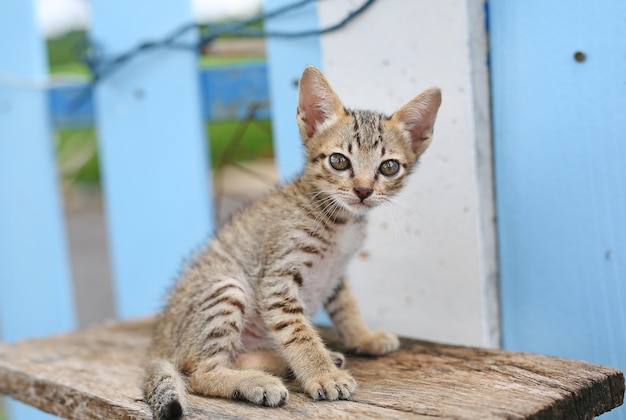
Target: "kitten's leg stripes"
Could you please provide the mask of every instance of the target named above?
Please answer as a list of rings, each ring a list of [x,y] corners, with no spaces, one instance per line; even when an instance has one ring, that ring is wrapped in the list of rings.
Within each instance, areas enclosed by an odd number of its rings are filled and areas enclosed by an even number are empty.
[[[289,274],[283,276],[265,277],[261,285],[261,313],[267,328],[279,349],[306,393],[314,399],[324,399],[328,400],[347,399],[353,394],[356,388],[356,383],[348,372],[337,369],[333,359],[319,337],[317,333],[304,314],[303,305],[299,297],[298,287],[291,279]]]
[[[372,331],[365,323],[360,313],[357,301],[349,285],[342,279],[341,283],[328,299],[325,305],[327,311],[343,340],[346,347],[360,354],[373,355],[383,355],[399,349],[399,340],[394,334],[384,331]]]

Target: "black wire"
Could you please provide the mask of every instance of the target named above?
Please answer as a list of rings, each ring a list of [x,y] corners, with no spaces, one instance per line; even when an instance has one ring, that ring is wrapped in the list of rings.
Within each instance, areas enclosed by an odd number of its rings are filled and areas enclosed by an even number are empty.
[[[244,21],[219,25],[217,30],[211,31],[208,35],[202,36],[197,46],[200,48],[213,41],[220,36],[228,34],[229,35],[237,35],[247,37],[264,37],[264,32],[260,30],[253,32],[246,32],[247,27],[260,21],[265,21],[284,14],[288,12],[302,7],[317,0],[301,0],[284,6],[272,11],[256,16]]]
[[[198,26],[194,23],[187,23],[176,29],[159,41],[150,41],[144,42],[122,53],[107,59],[101,53],[96,42],[88,41],[84,44],[80,58],[92,75],[92,81],[88,88],[90,92],[95,85],[137,56],[152,50],[161,48],[174,49],[185,49],[198,51],[222,35],[236,35],[242,37],[299,38],[309,36],[320,35],[335,31],[342,28],[366,10],[376,0],[367,0],[355,10],[349,13],[340,21],[325,28],[296,31],[267,31],[248,27],[262,20],[268,20],[304,6],[317,0],[299,0],[269,12],[258,15],[249,19],[233,23],[217,25],[215,29],[211,29],[195,43],[178,42],[179,38]]]
[[[258,33],[252,32],[241,32],[237,35],[259,37],[282,38],[298,38],[317,35],[321,35],[335,31],[342,28],[351,21],[366,10],[367,8],[373,4],[375,0],[366,0],[363,4],[353,11],[347,14],[345,18],[338,22],[330,26],[320,29],[314,29],[299,31],[258,31]]]

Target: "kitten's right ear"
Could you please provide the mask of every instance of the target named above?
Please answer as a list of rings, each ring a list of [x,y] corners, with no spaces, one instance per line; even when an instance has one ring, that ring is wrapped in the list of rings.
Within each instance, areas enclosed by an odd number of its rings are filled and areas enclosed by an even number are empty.
[[[335,92],[320,70],[313,66],[309,66],[305,68],[299,83],[299,101],[297,111],[297,121],[300,129],[300,133],[303,140],[307,140],[311,138],[319,131],[322,126],[330,124],[335,121],[337,117],[345,112],[343,105]]]

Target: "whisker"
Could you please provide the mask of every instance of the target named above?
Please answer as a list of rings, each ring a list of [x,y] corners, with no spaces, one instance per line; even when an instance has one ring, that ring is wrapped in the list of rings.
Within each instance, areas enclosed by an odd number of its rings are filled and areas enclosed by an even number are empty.
[[[404,238],[408,237],[407,232],[403,231],[400,226],[398,221],[397,216],[394,212],[393,206],[391,206],[388,202],[384,201],[386,202],[382,202],[380,206],[386,211],[389,216],[389,219],[393,227],[395,233],[397,237]]]
[[[312,198],[310,205],[305,208],[315,214],[313,231],[317,232],[322,224],[326,225],[332,216],[331,212],[337,204],[333,197],[332,192],[324,190],[320,190],[311,194]],[[322,194],[326,194],[326,196],[319,198]]]
[[[406,211],[407,217],[411,217],[413,213],[414,213],[429,226],[433,226],[433,222],[434,218],[432,214],[420,203],[411,199],[413,198],[406,195],[403,194],[392,197],[390,201],[393,203],[394,207],[398,207],[403,209]]]

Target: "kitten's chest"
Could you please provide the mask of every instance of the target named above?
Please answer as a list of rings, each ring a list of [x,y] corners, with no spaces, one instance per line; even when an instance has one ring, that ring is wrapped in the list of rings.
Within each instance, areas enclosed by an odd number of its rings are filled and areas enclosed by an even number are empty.
[[[303,274],[304,280],[302,288],[302,297],[305,303],[308,315],[312,316],[337,286],[341,276],[345,273],[346,267],[355,252],[361,248],[365,237],[365,223],[351,222],[337,228],[333,235],[329,237],[330,244],[324,252],[314,257],[307,266]]]
[[[340,254],[344,254],[350,257],[361,248],[365,239],[365,229],[366,225],[364,221],[357,221],[355,222],[350,222],[340,227],[335,236],[336,252]]]

